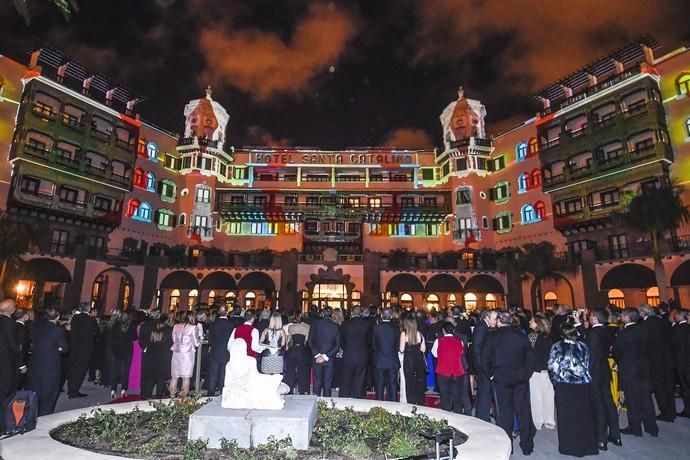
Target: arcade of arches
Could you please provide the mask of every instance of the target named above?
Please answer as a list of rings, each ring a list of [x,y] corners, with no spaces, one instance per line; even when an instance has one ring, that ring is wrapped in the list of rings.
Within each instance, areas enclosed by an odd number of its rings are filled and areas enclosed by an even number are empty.
[[[8,285],[21,306],[53,304],[69,308],[76,305],[75,298],[86,301],[107,315],[112,308],[146,308],[156,304],[166,311],[192,308],[200,304],[239,304],[249,308],[276,307],[306,310],[312,305],[349,309],[354,305],[390,305],[397,304],[430,310],[463,305],[468,311],[485,307],[503,307],[521,300],[510,300],[508,286],[512,286],[512,299],[521,298],[526,308],[537,308],[539,295],[543,308],[549,309],[558,304],[597,306],[609,303],[622,307],[643,304],[659,305],[661,297],[651,261],[597,264],[594,280],[596,284],[591,289],[599,298],[587,305],[584,300],[587,293],[581,273],[564,275],[560,280],[541,280],[540,286],[531,278],[520,282],[522,292],[515,295],[515,284],[510,284],[500,272],[447,272],[431,271],[419,272],[381,271],[368,280],[354,270],[339,266],[319,268],[308,280],[301,281],[280,279],[288,273],[286,268],[257,271],[245,270],[159,270],[147,281],[136,268],[111,266],[101,263],[86,269],[80,280],[76,275],[74,260],[35,257],[27,260]],[[668,297],[675,299],[682,305],[690,306],[690,256],[682,255],[665,261]],[[147,289],[151,296],[142,300]]]

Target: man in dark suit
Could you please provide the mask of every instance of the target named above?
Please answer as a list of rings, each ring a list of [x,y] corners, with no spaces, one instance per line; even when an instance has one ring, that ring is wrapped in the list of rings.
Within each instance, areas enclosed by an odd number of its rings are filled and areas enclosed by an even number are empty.
[[[0,302],[0,434],[4,433],[5,429],[4,423],[5,415],[5,402],[12,392],[17,374],[26,372],[26,366],[20,367],[20,351],[17,342],[15,324],[11,317],[16,308],[15,302],[10,299],[6,299]]]
[[[535,356],[529,341],[526,335],[512,328],[513,317],[510,313],[502,311],[498,313],[497,322],[498,329],[488,337],[486,345],[482,351],[481,360],[482,366],[492,381],[496,396],[497,412],[497,424],[505,430],[512,443],[512,435],[516,416],[520,430],[520,446],[524,455],[530,455],[534,448],[534,437],[537,431],[532,419],[529,386],[529,380],[534,370],[535,362]]]
[[[621,385],[625,395],[625,400],[628,411],[628,427],[620,430],[622,434],[631,434],[637,436],[642,436],[642,423],[647,432],[654,437],[658,436],[658,430],[655,413],[654,405],[651,394],[651,382],[648,345],[648,339],[644,329],[638,323],[640,318],[638,310],[632,308],[624,308],[621,317],[624,327],[617,335],[614,345],[614,356],[618,366]]]
[[[551,332],[550,336],[553,344],[561,340],[561,328],[562,324],[566,322],[570,314],[570,309],[568,305],[562,304],[558,304],[555,309],[555,314],[552,323]]]
[[[89,312],[90,308],[88,303],[82,302],[72,316],[70,324],[69,345],[70,350],[69,360],[68,383],[68,396],[70,399],[88,396],[80,392],[81,385],[86,375],[93,350],[95,339],[97,332],[97,325],[94,319],[90,316]]]
[[[590,359],[589,368],[592,379],[590,387],[593,413],[598,445],[599,450],[606,450],[609,441],[618,446],[622,445],[620,438],[619,417],[612,397],[610,384],[611,380],[611,371],[608,360],[610,350],[613,344],[613,338],[607,326],[609,313],[602,309],[593,309],[590,315],[590,327],[587,332],[585,342],[590,352]]]
[[[365,379],[371,351],[371,322],[361,317],[362,311],[361,307],[355,306],[352,311],[351,319],[345,322],[341,328],[341,346],[343,350],[343,365],[339,397],[343,397],[364,398]]]
[[[639,310],[642,320],[639,324],[641,328],[645,330],[648,340],[648,348],[652,388],[660,413],[658,420],[669,422],[673,422],[676,416],[675,405],[675,379],[671,346],[671,326],[670,322],[661,318],[650,305],[641,305]]]
[[[678,412],[678,416],[690,417],[690,324],[688,324],[688,310],[677,309],[673,311],[672,318],[674,322],[671,333],[672,351],[677,379],[681,388],[684,405],[682,410]]]
[[[222,390],[225,378],[225,368],[229,359],[228,342],[234,328],[233,323],[227,318],[227,309],[224,305],[218,308],[218,315],[215,321],[211,325],[209,331],[209,344],[210,350],[208,374],[208,396],[216,396],[216,389]]]
[[[476,371],[476,399],[475,403],[476,409],[475,416],[485,421],[490,422],[490,412],[492,397],[492,384],[486,369],[484,369],[482,359],[482,354],[491,330],[496,326],[497,316],[497,312],[492,310],[483,310],[480,320],[474,329],[471,347],[471,353],[472,361],[470,365]]]
[[[377,400],[384,400],[384,388],[386,400],[391,401],[396,401],[398,397],[398,375],[400,364],[398,357],[399,341],[400,331],[395,325],[391,323],[392,315],[392,309],[386,308],[382,311],[381,318],[381,322],[373,327],[373,340],[372,344],[375,390]]]
[[[48,415],[54,412],[60,389],[60,355],[68,351],[68,342],[66,331],[62,327],[57,325],[60,314],[56,308],[50,307],[45,312],[44,317],[37,320],[33,330],[33,351],[30,362],[29,388],[37,394],[38,402],[38,416]]]
[[[232,325],[233,329],[241,325],[245,322],[244,318],[242,315],[242,307],[238,304],[234,304],[232,311],[232,315],[228,317],[228,319]]]
[[[30,317],[29,310],[23,309],[17,309],[14,314],[17,345],[19,349],[19,355],[18,366],[20,367],[28,364],[31,345],[28,323]],[[25,387],[26,381],[26,374],[17,373],[16,375],[14,389],[19,390]]]
[[[330,397],[331,394],[335,363],[335,356],[338,352],[340,348],[340,335],[338,325],[331,321],[333,311],[330,307],[326,307],[323,312],[323,317],[312,322],[308,343],[314,358],[314,384],[313,393],[320,397],[322,392],[324,397]]]

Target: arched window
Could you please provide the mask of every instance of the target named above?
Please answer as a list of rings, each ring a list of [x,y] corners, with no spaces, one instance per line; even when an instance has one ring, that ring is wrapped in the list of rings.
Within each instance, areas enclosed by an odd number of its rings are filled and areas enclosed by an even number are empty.
[[[620,308],[625,308],[625,301],[624,294],[621,290],[617,289],[612,289],[608,291],[608,302]]]
[[[535,203],[534,208],[536,215],[538,220],[541,220],[545,219],[546,214],[545,205],[543,202],[540,201]]]
[[[228,308],[230,308],[234,306],[236,299],[236,293],[232,291],[230,291],[225,294],[225,303]]]
[[[684,73],[678,78],[676,82],[678,95],[690,95],[690,73]]]
[[[133,184],[136,186],[141,188],[145,188],[146,186],[146,175],[143,169],[139,168],[135,168],[134,175]]]
[[[522,193],[526,192],[529,188],[529,174],[525,172],[524,172],[519,175],[518,180],[518,193]]]
[[[154,142],[148,142],[146,146],[147,155],[150,161],[157,163],[158,161],[158,157],[159,149],[158,145]]]
[[[531,176],[531,188],[537,188],[541,186],[542,182],[542,174],[540,169],[536,169],[532,171]]]
[[[212,305],[216,302],[215,301],[216,294],[214,290],[210,290],[212,291],[209,291],[208,299],[207,303],[209,304],[207,305]]]
[[[184,226],[186,223],[186,213],[181,213],[178,217],[178,226]]]
[[[140,201],[135,199],[130,199],[128,202],[126,215],[129,217],[133,217],[137,215],[138,214],[138,210],[140,206]]]
[[[533,206],[528,204],[522,206],[521,211],[522,225],[526,224],[533,223],[538,221],[537,214]]]
[[[469,312],[474,311],[477,307],[477,296],[473,293],[466,293],[464,296],[465,309]]]
[[[489,220],[487,216],[483,216],[482,219],[482,225],[484,230],[489,230]]]
[[[405,308],[411,308],[413,305],[413,297],[408,293],[402,293],[399,298],[399,305]]]
[[[452,307],[456,306],[456,302],[457,302],[455,294],[449,294],[447,298],[447,304],[448,307]]]
[[[133,219],[146,222],[152,222],[152,217],[153,213],[151,205],[146,202],[142,202],[139,206],[135,214],[131,215]]]
[[[529,155],[533,155],[537,153],[538,151],[538,143],[536,138],[531,138],[529,141]]]
[[[245,294],[244,298],[244,302],[245,308],[250,309],[254,308],[255,307],[256,295],[254,292],[250,291]]]
[[[156,191],[155,184],[156,186],[155,178],[154,174],[152,172],[148,172],[146,175],[146,185],[147,191],[155,192]]]
[[[190,290],[188,297],[188,310],[192,309],[197,305],[198,301],[198,296],[199,294],[197,289],[192,289],[194,290]]]
[[[655,286],[654,287],[650,287],[646,292],[646,300],[648,304],[655,307],[659,305],[660,301],[659,288]]]
[[[169,311],[174,311],[178,308],[180,296],[180,291],[177,289],[175,289],[171,291],[170,298],[168,306]]]
[[[495,295],[491,293],[487,293],[485,299],[485,306],[486,308],[490,308],[492,309],[497,308],[498,304],[497,299]]]
[[[427,310],[431,310],[433,309],[438,311],[439,307],[439,299],[438,295],[434,294],[428,294],[426,301],[427,301]]]
[[[517,144],[516,151],[516,157],[517,161],[521,161],[527,158],[528,148],[528,144],[525,142],[521,142]]]
[[[546,309],[554,309],[558,301],[558,298],[556,293],[550,291],[544,294],[544,305]]]

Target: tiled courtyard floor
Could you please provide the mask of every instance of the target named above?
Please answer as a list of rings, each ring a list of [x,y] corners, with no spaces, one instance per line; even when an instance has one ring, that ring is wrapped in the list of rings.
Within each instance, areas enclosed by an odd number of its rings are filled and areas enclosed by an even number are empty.
[[[627,436],[623,437],[623,448],[610,445],[608,452],[601,452],[597,458],[609,460],[640,460],[644,459],[657,460],[663,460],[690,459],[690,418],[677,418],[674,423],[659,422],[659,438],[653,438],[647,435],[641,438]],[[85,382],[81,391],[89,395],[83,398],[69,400],[64,393],[60,395],[56,411],[65,411],[110,402],[110,393],[108,389]],[[543,460],[572,458],[559,454],[556,430],[542,430],[537,433],[535,441],[535,450],[529,458]],[[514,443],[515,451],[513,458],[524,458],[519,448],[517,439]],[[626,414],[622,412],[620,420],[620,427],[627,426]]]

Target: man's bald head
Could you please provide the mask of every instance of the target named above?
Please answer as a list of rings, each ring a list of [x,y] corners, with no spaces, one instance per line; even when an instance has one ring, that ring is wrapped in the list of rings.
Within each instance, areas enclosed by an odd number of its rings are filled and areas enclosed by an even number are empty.
[[[10,299],[6,299],[1,301],[0,302],[0,314],[10,317],[14,312],[16,309],[16,303],[14,300]]]

